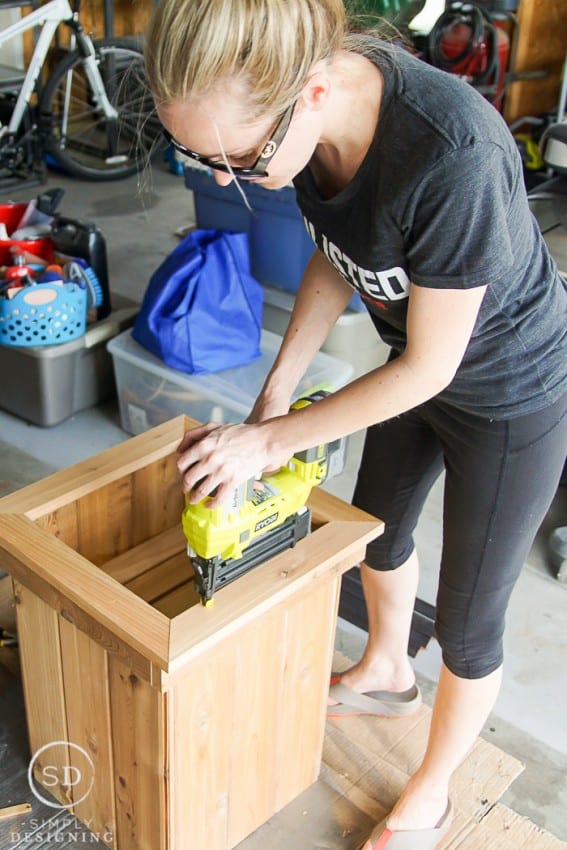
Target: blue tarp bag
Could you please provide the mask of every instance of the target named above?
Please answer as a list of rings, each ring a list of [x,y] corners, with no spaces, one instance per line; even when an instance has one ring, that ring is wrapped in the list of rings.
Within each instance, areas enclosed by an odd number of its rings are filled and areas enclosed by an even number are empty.
[[[216,230],[197,229],[190,232],[151,276],[132,334],[136,341],[173,368],[192,374],[211,373],[247,364],[261,355],[260,346],[263,300],[263,288],[250,274],[248,234]]]

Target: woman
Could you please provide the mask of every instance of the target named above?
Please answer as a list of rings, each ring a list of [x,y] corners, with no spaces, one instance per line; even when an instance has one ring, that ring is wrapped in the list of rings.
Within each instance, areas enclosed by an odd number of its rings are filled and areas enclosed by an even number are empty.
[[[369,36],[347,36],[343,4],[335,0],[163,0],[151,25],[146,50],[148,75],[160,119],[176,148],[212,167],[218,184],[249,178],[272,190],[293,181],[309,232],[319,248],[307,268],[278,357],[246,424],[206,425],[187,432],[180,447],[179,467],[190,501],[198,501],[217,488],[213,504],[220,504],[232,489],[261,469],[279,468],[296,451],[368,428],[354,503],[386,521],[385,534],[370,545],[361,570],[370,626],[364,658],[331,686],[329,714],[407,715],[421,703],[406,651],[419,570],[411,536],[431,483],[445,470],[444,537],[435,629],[444,656],[425,757],[386,821],[367,841],[364,849],[434,848],[450,823],[448,789],[451,776],[472,745],[494,703],[501,679],[504,614],[512,588],[556,489],[567,446],[567,293],[527,206],[520,160],[512,137],[497,111],[469,85]],[[314,405],[288,416],[291,394],[351,296],[353,287],[361,293],[378,332],[393,350],[389,362]]]

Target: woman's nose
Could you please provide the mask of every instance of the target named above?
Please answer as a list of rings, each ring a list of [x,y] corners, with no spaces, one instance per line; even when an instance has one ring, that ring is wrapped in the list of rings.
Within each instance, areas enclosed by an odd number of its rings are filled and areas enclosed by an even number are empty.
[[[233,181],[233,177],[230,173],[224,172],[217,170],[213,170],[214,178],[218,185],[223,186],[227,186]]]

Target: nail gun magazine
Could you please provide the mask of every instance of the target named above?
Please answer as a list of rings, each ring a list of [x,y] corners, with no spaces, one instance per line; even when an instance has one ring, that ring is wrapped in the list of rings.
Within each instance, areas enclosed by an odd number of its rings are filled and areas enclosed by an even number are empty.
[[[230,503],[217,508],[208,508],[208,498],[196,504],[186,503],[182,518],[182,525],[195,574],[195,584],[203,605],[210,605],[217,590],[282,551],[295,545],[311,532],[311,513],[306,503],[312,488],[337,475],[344,470],[347,439],[343,438],[328,444],[323,444],[297,453],[275,474],[247,481],[234,492]],[[292,404],[291,410],[302,408],[331,394],[328,388],[315,389]]]

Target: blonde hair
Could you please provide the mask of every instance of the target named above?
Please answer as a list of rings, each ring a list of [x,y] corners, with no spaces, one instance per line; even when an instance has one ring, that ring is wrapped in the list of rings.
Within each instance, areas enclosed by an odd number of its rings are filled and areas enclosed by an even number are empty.
[[[146,39],[145,56],[147,76],[150,88],[157,104],[167,104],[179,99],[201,96],[232,79],[238,79],[245,83],[249,96],[245,105],[247,116],[252,120],[268,109],[279,115],[298,98],[313,63],[330,57],[343,46],[346,28],[346,16],[342,0],[163,0],[154,12]]]

